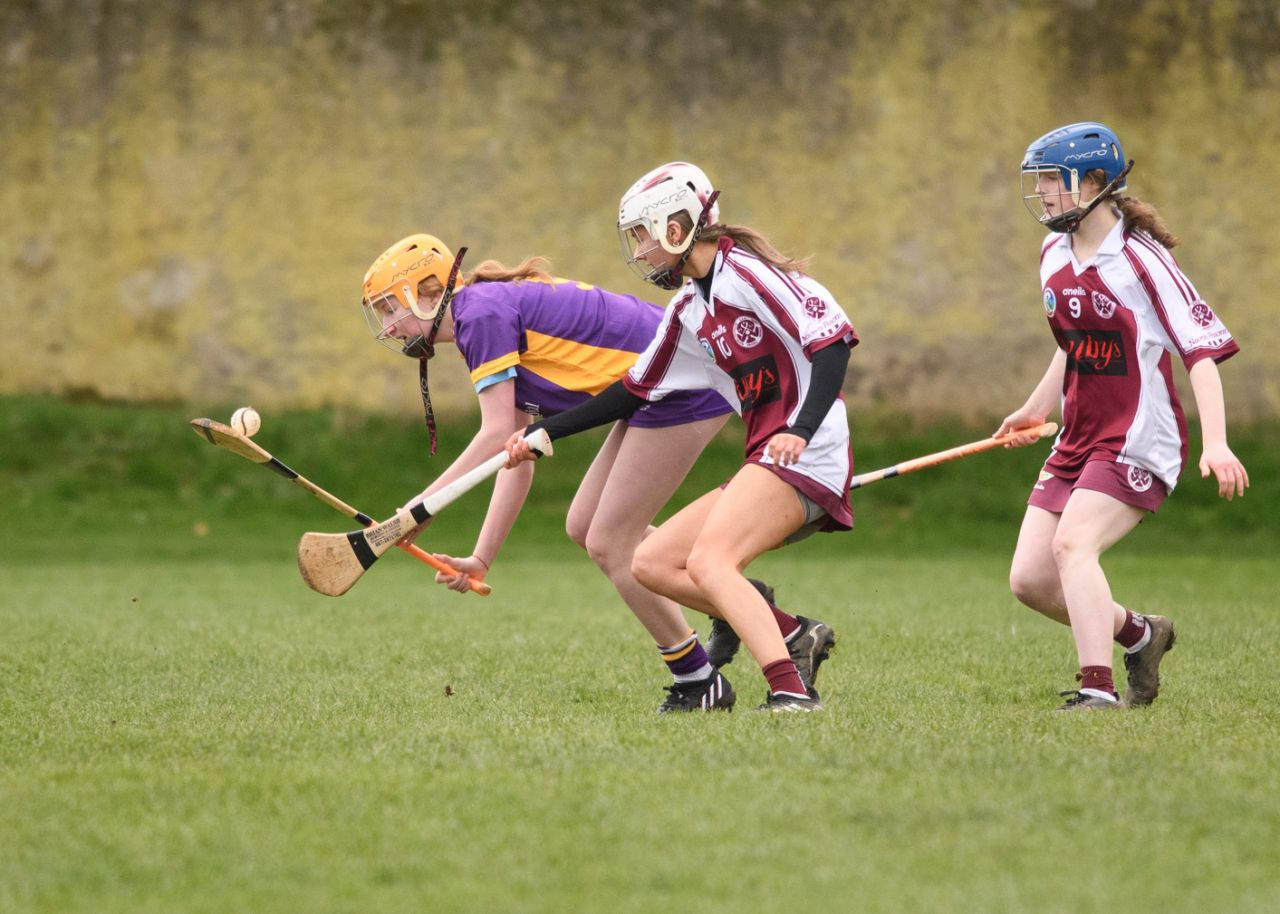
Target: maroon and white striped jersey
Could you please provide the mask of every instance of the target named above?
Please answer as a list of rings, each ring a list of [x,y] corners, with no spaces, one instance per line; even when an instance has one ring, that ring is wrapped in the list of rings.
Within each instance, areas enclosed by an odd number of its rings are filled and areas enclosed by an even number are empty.
[[[829,345],[857,346],[858,338],[846,315],[827,289],[807,275],[781,272],[727,238],[721,238],[710,275],[710,299],[705,297],[699,284],[690,280],[675,294],[654,339],[623,379],[628,390],[652,402],[678,390],[714,388],[735,408],[746,424],[746,460],[771,465],[763,449],[771,437],[794,423],[809,390],[812,354]],[[839,527],[849,527],[848,486],[853,471],[848,422],[842,397],[837,398],[796,465],[771,469],[825,508]]]
[[[1141,486],[1144,469],[1174,489],[1189,449],[1186,422],[1173,382],[1171,355],[1179,355],[1188,370],[1203,357],[1223,361],[1239,349],[1225,326],[1182,272],[1172,254],[1144,231],[1124,231],[1123,220],[1114,227],[1092,259],[1081,265],[1075,258],[1068,235],[1051,233],[1042,247],[1040,267],[1044,306],[1055,339],[1068,356],[1063,389],[1063,429],[1045,466],[1074,475],[1090,460],[1112,460],[1134,467],[1129,479]]]

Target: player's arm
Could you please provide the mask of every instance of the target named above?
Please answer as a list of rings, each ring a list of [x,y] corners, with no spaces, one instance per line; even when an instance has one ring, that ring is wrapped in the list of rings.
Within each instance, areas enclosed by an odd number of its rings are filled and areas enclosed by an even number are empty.
[[[407,503],[413,503],[443,488],[500,451],[509,437],[527,423],[527,416],[515,407],[515,380],[505,380],[480,390],[478,397],[481,413],[481,425],[465,449],[431,484]],[[429,522],[416,528],[405,540],[411,543]]]
[[[532,482],[533,468],[532,464],[498,472],[487,512],[472,552],[469,556],[451,556],[440,553],[436,556],[459,572],[456,576],[437,574],[436,581],[460,593],[469,590],[468,576],[483,579],[493,565],[525,502]],[[480,445],[475,452],[480,463],[486,460],[501,448],[507,437],[520,434],[528,422],[528,415],[514,407],[514,380],[506,380],[482,389],[479,394],[482,412],[482,425],[467,452],[479,441]]]
[[[467,575],[484,577],[492,566],[525,503],[533,478],[533,463],[528,463],[512,469],[504,469],[498,473],[487,512],[471,556],[465,557],[437,556],[460,572],[452,579],[437,573],[436,580],[459,592],[465,592],[469,587]],[[486,393],[497,388],[507,387],[505,394],[496,394],[491,398],[495,415],[494,434],[486,437],[483,460],[491,456],[504,446],[507,438],[524,434],[529,416],[514,407],[514,379],[481,390],[482,408]],[[500,435],[505,436],[495,446],[492,440]],[[502,421],[502,416],[510,416],[512,421]],[[507,413],[502,412],[504,404]]]
[[[766,452],[780,467],[796,463],[813,435],[829,413],[842,388],[850,355],[850,347],[838,341],[815,352],[812,357],[810,382],[805,400],[793,424],[784,431],[772,436],[766,447]]]
[[[1225,416],[1225,405],[1220,375],[1215,360],[1207,357],[1198,360],[1191,366],[1189,374],[1200,421],[1203,443],[1203,451],[1198,465],[1203,479],[1212,472],[1216,477],[1219,495],[1229,500],[1235,495],[1242,495],[1249,484],[1247,471],[1228,446]]]
[[[648,401],[628,390],[623,381],[618,380],[592,398],[570,409],[551,417],[540,420],[526,430],[521,430],[511,435],[504,444],[509,455],[508,468],[516,466],[522,462],[533,460],[536,456],[523,440],[525,434],[539,428],[544,429],[553,440],[569,436],[610,422],[629,418]]]
[[[1060,403],[1066,367],[1066,351],[1058,347],[1044,375],[1023,405],[1005,418],[992,437],[999,437],[1019,429],[1040,425]],[[1040,439],[1036,434],[1013,439],[1006,447],[1031,445]]]

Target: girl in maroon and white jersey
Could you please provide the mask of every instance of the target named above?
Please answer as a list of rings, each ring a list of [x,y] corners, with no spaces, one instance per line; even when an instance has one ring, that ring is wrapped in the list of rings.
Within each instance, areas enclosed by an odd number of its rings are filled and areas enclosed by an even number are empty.
[[[463,452],[415,500],[431,494],[477,466],[534,417],[552,415],[588,399],[624,374],[648,343],[664,315],[657,305],[587,284],[551,277],[542,258],[530,258],[513,268],[488,260],[466,275],[459,273],[463,250],[457,256],[436,236],[416,233],[393,244],[370,267],[363,284],[364,313],[375,339],[419,361],[426,414],[435,449],[434,417],[429,405],[426,366],[440,344],[453,343],[467,364],[480,403],[481,425]],[[699,391],[669,398],[613,427],[578,489],[565,520],[569,536],[587,552],[654,640],[673,681],[668,694],[711,673],[710,661],[678,605],[638,584],[630,572],[633,552],[704,447],[726,422],[731,407],[713,391]],[[511,530],[532,483],[532,464],[519,471],[498,474],[488,510],[471,556],[436,555],[459,573],[437,575],[438,582],[465,593],[472,579],[484,578]],[[648,485],[634,486],[632,476],[645,469]],[[762,582],[754,582],[766,594],[772,590]]]
[[[1016,597],[1028,606],[1072,628],[1080,665],[1079,684],[1061,710],[1120,707],[1112,674],[1112,640],[1122,645],[1128,676],[1124,705],[1149,705],[1158,695],[1160,661],[1176,640],[1173,622],[1162,616],[1133,613],[1114,600],[1099,557],[1159,506],[1177,483],[1188,452],[1187,425],[1172,379],[1172,358],[1177,355],[1188,370],[1203,432],[1202,478],[1214,473],[1221,497],[1243,496],[1249,476],[1227,444],[1224,401],[1217,364],[1239,351],[1229,332],[1182,272],[1170,251],[1177,243],[1153,207],[1125,194],[1131,162],[1125,161],[1118,138],[1105,125],[1089,122],[1063,126],[1030,144],[1021,166],[1024,199],[1035,218],[1052,230],[1041,249],[1040,268],[1044,307],[1057,347],[1048,369],[1026,402],[1002,422],[997,435],[1042,422],[1061,400],[1063,428],[1030,496],[1012,564],[1010,583]]]
[[[779,612],[749,583],[742,570],[761,553],[816,531],[848,530],[852,522],[848,493],[852,464],[847,415],[839,395],[850,351],[859,340],[841,307],[824,287],[802,272],[805,264],[780,254],[759,232],[718,222],[717,192],[700,169],[678,161],[660,167],[638,180],[622,198],[618,226],[626,258],[641,277],[676,293],[653,340],[624,378],[587,403],[540,423],[554,439],[615,419],[675,392],[711,388],[721,393],[747,423],[745,463],[725,486],[702,496],[658,528],[636,550],[632,571],[646,587],[730,624],[713,632],[709,653],[722,636],[740,638],[762,668],[771,688],[765,708],[808,711],[820,707],[812,679],[835,640],[829,626]],[[730,688],[718,670],[686,698],[704,702]],[[532,457],[519,435],[508,442],[513,462]]]

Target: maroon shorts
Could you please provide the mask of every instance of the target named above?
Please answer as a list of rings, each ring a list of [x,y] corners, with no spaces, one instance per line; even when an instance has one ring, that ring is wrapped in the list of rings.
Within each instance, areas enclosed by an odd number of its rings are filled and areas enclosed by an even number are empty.
[[[1154,513],[1168,496],[1168,487],[1149,471],[1139,467],[1108,460],[1089,460],[1077,476],[1071,477],[1059,475],[1061,471],[1042,470],[1028,500],[1028,504],[1055,513],[1062,513],[1072,492],[1078,487],[1103,493],[1123,503]]]

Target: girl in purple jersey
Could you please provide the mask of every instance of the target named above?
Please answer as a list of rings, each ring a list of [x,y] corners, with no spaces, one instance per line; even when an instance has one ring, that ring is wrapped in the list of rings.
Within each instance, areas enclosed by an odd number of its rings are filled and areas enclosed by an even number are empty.
[[[636,551],[632,570],[645,586],[730,624],[712,636],[741,638],[770,682],[765,709],[808,711],[822,707],[812,681],[835,640],[831,629],[821,622],[783,614],[754,589],[742,572],[758,555],[817,530],[848,530],[852,522],[848,496],[852,465],[847,414],[839,397],[850,350],[859,341],[843,311],[826,289],[802,272],[804,264],[780,254],[762,235],[746,227],[719,224],[715,192],[703,171],[687,163],[674,161],[643,176],[622,198],[618,226],[626,259],[643,279],[676,293],[653,340],[625,377],[588,403],[539,424],[555,439],[657,405],[686,391],[708,388],[718,390],[739,410],[747,427],[746,462],[725,486],[701,497],[658,528]],[[719,671],[690,690],[692,697],[732,691]],[[519,435],[508,440],[512,466],[533,456]]]
[[[1159,506],[1175,486],[1188,452],[1187,426],[1172,381],[1171,356],[1179,356],[1189,372],[1203,433],[1202,478],[1214,473],[1221,497],[1243,496],[1249,476],[1227,444],[1223,393],[1217,365],[1239,348],[1168,252],[1177,244],[1152,206],[1124,194],[1132,162],[1125,161],[1118,138],[1105,125],[1089,122],[1061,127],[1030,144],[1022,163],[1024,199],[1035,218],[1051,230],[1040,255],[1044,307],[1058,347],[1047,371],[1024,405],[1004,419],[996,435],[1041,423],[1060,400],[1064,426],[1030,496],[1012,563],[1010,587],[1021,602],[1072,629],[1080,665],[1079,686],[1059,710],[1121,707],[1112,676],[1112,640],[1123,646],[1128,678],[1124,706],[1149,705],[1158,695],[1160,661],[1175,642],[1175,625],[1163,616],[1137,614],[1114,601],[1099,557]],[[1031,435],[1017,445],[1034,443]]]
[[[657,305],[580,283],[553,278],[540,258],[529,258],[513,269],[488,260],[457,280],[463,249],[457,258],[433,235],[412,235],[391,246],[370,268],[363,283],[365,316],[376,339],[420,361],[423,394],[434,454],[435,425],[426,384],[426,365],[438,343],[455,342],[469,368],[481,409],[481,426],[459,457],[416,499],[436,491],[499,451],[509,436],[524,429],[532,417],[550,416],[585,400],[621,376],[652,337],[663,314]],[[675,680],[670,694],[680,693],[680,684],[709,676],[713,667],[676,603],[639,585],[631,572],[633,554],[657,512],[667,502],[707,443],[726,422],[731,407],[715,392],[696,391],[669,399],[614,426],[583,480],[569,510],[566,525],[570,538],[586,550],[656,642]],[[484,579],[525,501],[532,479],[532,463],[497,475],[489,510],[470,556],[438,556],[459,572],[456,576],[437,575],[438,582],[465,593],[469,577]]]

